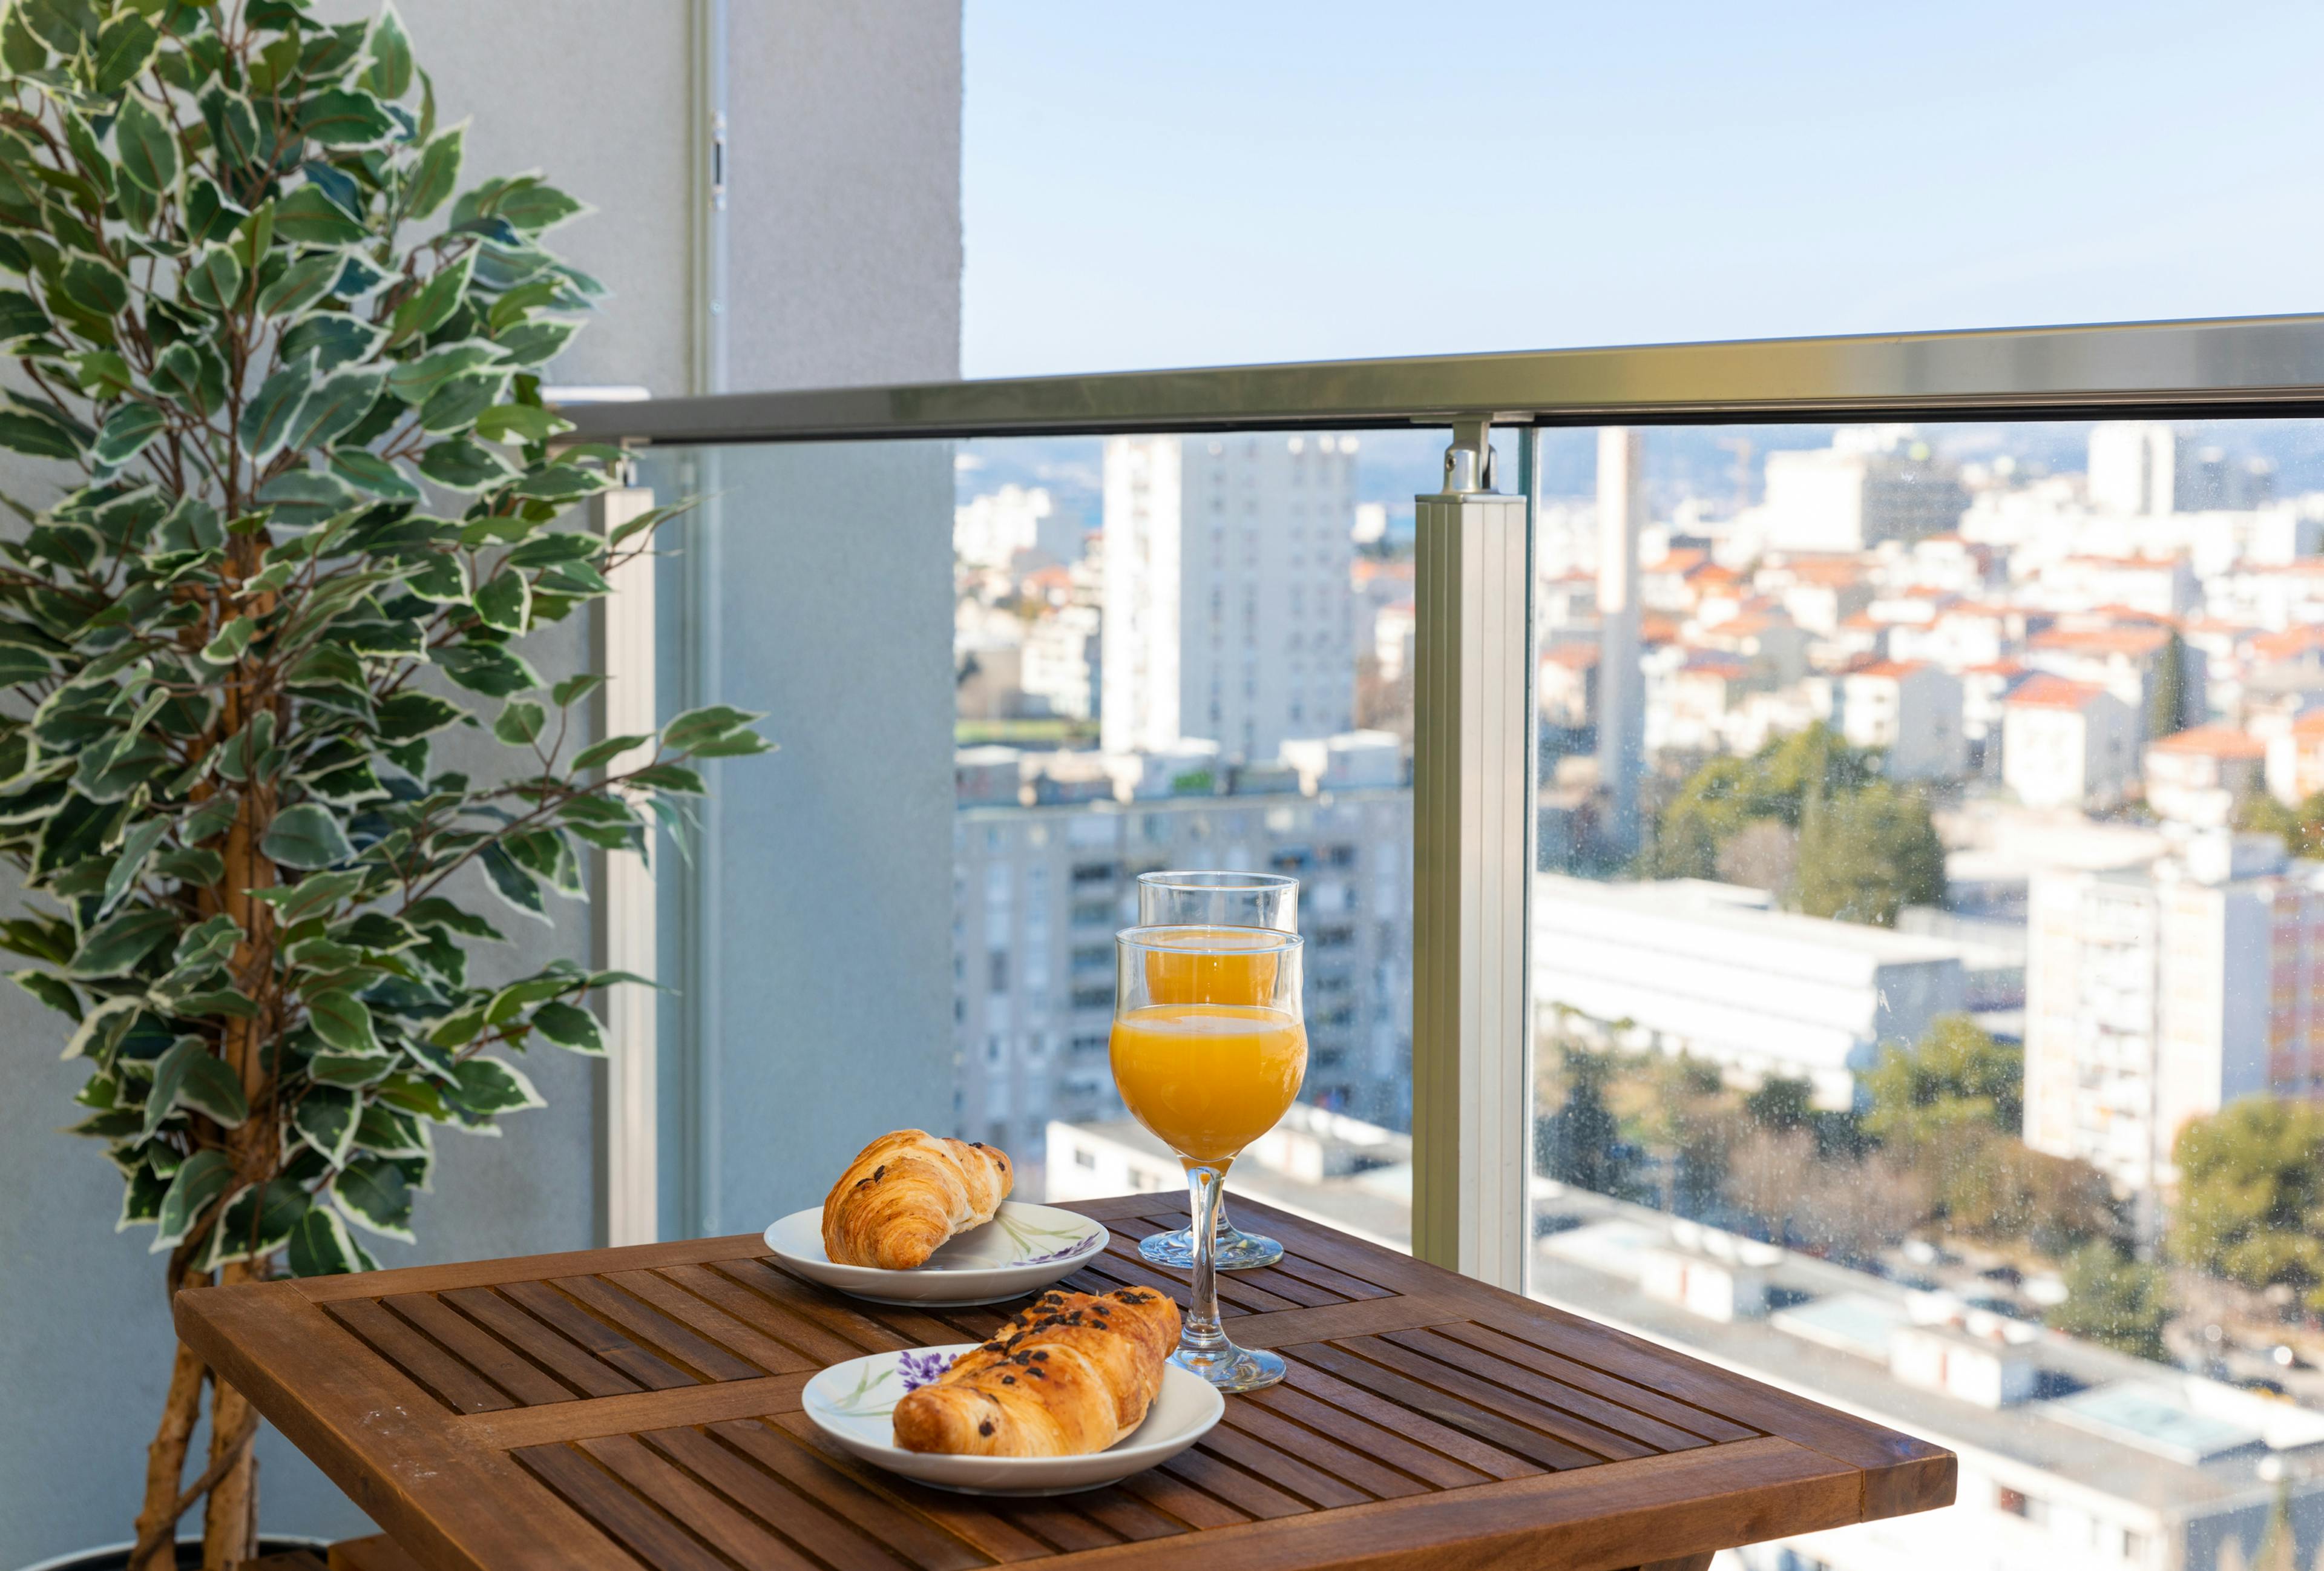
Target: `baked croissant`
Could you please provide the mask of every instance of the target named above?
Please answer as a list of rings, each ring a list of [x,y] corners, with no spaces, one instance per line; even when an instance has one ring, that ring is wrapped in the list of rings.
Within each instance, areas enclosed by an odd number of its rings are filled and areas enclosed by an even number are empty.
[[[935,1136],[915,1128],[884,1134],[864,1148],[827,1195],[821,1217],[825,1256],[835,1262],[888,1270],[915,1270],[954,1234],[990,1221],[1013,1185],[1010,1160],[995,1147]]]
[[[1166,1362],[1179,1340],[1180,1314],[1172,1299],[1152,1289],[1131,1288],[1102,1296],[1048,1291],[992,1339],[960,1355],[939,1379],[904,1395],[893,1410],[895,1443],[910,1451],[1010,1456],[1048,1456],[1104,1451],[1140,1424],[1161,1385]]]

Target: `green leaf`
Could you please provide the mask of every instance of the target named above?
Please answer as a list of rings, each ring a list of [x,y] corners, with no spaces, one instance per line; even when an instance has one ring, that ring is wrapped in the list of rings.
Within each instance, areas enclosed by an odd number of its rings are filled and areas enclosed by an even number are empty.
[[[539,688],[543,683],[529,664],[503,645],[472,642],[446,647],[437,652],[436,662],[452,681],[471,690],[501,699]]]
[[[291,1277],[307,1278],[354,1273],[377,1268],[353,1238],[338,1213],[325,1206],[312,1204],[290,1234],[284,1255]]]
[[[474,595],[474,603],[479,620],[488,626],[512,633],[524,632],[530,607],[530,589],[522,573],[504,570],[481,587]]]
[[[596,1016],[586,1009],[560,1000],[542,1003],[531,1015],[531,1025],[548,1040],[574,1050],[595,1055],[605,1051]]]
[[[331,1195],[340,1212],[357,1225],[380,1235],[410,1243],[410,1220],[412,1204],[410,1188],[401,1169],[387,1160],[367,1157],[355,1159],[333,1182]]]
[[[406,189],[406,216],[413,219],[424,218],[443,206],[456,189],[464,159],[465,126],[454,126],[428,141]]]
[[[47,333],[52,325],[45,313],[31,296],[20,291],[0,291],[0,342],[10,342]]]
[[[327,293],[344,264],[344,257],[335,251],[318,252],[295,261],[259,293],[256,302],[261,312],[269,317],[286,317],[299,313]]]
[[[316,93],[299,106],[299,128],[313,141],[326,147],[362,146],[381,141],[396,126],[378,99],[365,92],[336,88]]]
[[[457,1063],[453,1071],[456,1085],[446,1092],[447,1099],[464,1111],[481,1116],[545,1105],[545,1102],[524,1076],[512,1067],[493,1058],[475,1058]]]
[[[420,453],[419,467],[426,477],[455,491],[472,492],[507,480],[514,471],[489,448],[465,439],[436,443]],[[71,450],[58,456],[72,457]]]
[[[141,875],[151,855],[172,826],[167,817],[146,819],[128,833],[106,878],[99,911],[110,911]]]
[[[159,1234],[151,1246],[153,1252],[161,1252],[179,1245],[224,1193],[233,1176],[232,1162],[223,1151],[205,1149],[189,1155],[180,1165],[163,1197],[157,1218]]]
[[[415,902],[404,912],[404,919],[416,926],[440,928],[465,937],[493,942],[505,942],[504,937],[485,919],[466,911],[442,897],[430,896]]]
[[[122,90],[143,72],[159,40],[152,26],[134,10],[124,10],[104,27],[91,53],[95,88],[100,95],[110,96]]]
[[[438,434],[466,430],[503,394],[509,378],[505,370],[457,376],[438,388],[419,410],[419,424],[422,430]]]
[[[316,366],[313,356],[303,356],[268,376],[243,411],[239,430],[242,446],[254,462],[263,462],[281,448],[305,399],[314,384]]]
[[[34,969],[11,973],[11,979],[49,1008],[66,1014],[78,1023],[84,1014],[78,993],[66,983],[50,973]]]
[[[341,1087],[314,1086],[304,1092],[292,1114],[292,1125],[314,1148],[336,1165],[346,1160],[359,1122],[358,1100],[352,1091]]]
[[[93,1056],[110,1050],[114,1042],[130,1027],[131,1017],[143,1008],[143,1000],[134,994],[112,996],[100,1001],[84,1015],[60,1057],[65,1060]]]
[[[325,868],[352,857],[354,850],[336,816],[318,803],[300,803],[279,813],[261,840],[262,854],[280,864],[303,870]]]
[[[486,845],[477,858],[495,892],[513,909],[541,920],[548,921],[544,899],[534,877],[519,865],[498,844]]]
[[[496,205],[493,212],[526,236],[535,236],[590,210],[586,204],[560,190],[538,181],[530,181],[512,188]]]
[[[518,404],[499,404],[485,410],[475,418],[475,434],[482,439],[509,444],[537,443],[571,429],[571,423],[540,405]]]
[[[608,679],[604,675],[595,673],[579,673],[558,681],[551,689],[552,701],[560,708],[568,707],[574,703],[591,695],[605,684]]]
[[[229,665],[239,660],[248,648],[256,628],[255,619],[249,615],[240,615],[230,620],[201,651],[200,659],[214,665]]]
[[[73,979],[93,979],[124,975],[177,932],[180,919],[176,910],[143,906],[105,920],[89,932],[75,954],[64,975]]]
[[[305,451],[328,444],[355,426],[373,408],[387,374],[382,367],[346,370],[324,381],[304,400],[283,441],[292,451]]]
[[[728,706],[712,705],[684,712],[669,721],[661,730],[661,744],[671,751],[687,752],[763,719],[764,714],[740,710]]]
[[[188,271],[183,281],[185,295],[210,312],[223,315],[237,308],[244,278],[243,265],[229,246],[213,245]]]
[[[559,353],[578,330],[580,322],[544,319],[527,321],[499,335],[494,340],[504,352],[505,363],[512,366],[532,366],[547,362]]]
[[[346,315],[327,312],[309,316],[283,335],[279,351],[285,359],[314,352],[318,370],[327,373],[339,366],[365,359],[384,341],[383,330]]]
[[[0,409],[0,446],[35,457],[71,460],[79,457],[82,448],[67,426],[46,414],[19,406]]]
[[[475,254],[473,250],[463,253],[456,262],[439,268],[420,288],[396,307],[391,318],[391,345],[431,332],[450,318],[467,291],[474,269]]]
[[[100,465],[115,467],[126,463],[164,430],[167,421],[161,409],[153,404],[134,401],[124,402],[107,417],[91,449],[91,457]]]
[[[576,756],[569,766],[573,773],[577,774],[600,766],[631,749],[653,743],[656,738],[650,734],[636,734],[607,737],[585,749]]]
[[[410,39],[391,0],[384,0],[371,27],[365,48],[370,63],[364,79],[368,87],[382,98],[391,102],[401,99],[412,85],[414,68]]]
[[[139,95],[125,99],[115,128],[116,152],[122,171],[139,187],[157,196],[174,190],[179,160],[175,135]]]
[[[286,1243],[315,1204],[303,1185],[290,1178],[275,1178],[260,1186],[244,1188],[229,1201],[202,1261],[210,1268],[231,1261],[270,1253]]]
[[[309,1017],[317,1034],[328,1045],[346,1053],[359,1055],[375,1054],[383,1050],[374,1030],[370,1011],[363,1003],[344,991],[328,991],[315,997],[309,1002]]]
[[[546,710],[539,702],[518,699],[507,703],[493,725],[493,733],[499,740],[512,746],[530,744],[539,737],[545,725]]]
[[[468,339],[438,347],[412,360],[395,365],[389,371],[387,390],[408,403],[420,403],[447,382],[461,374],[493,364],[502,356],[498,347],[483,339]]]
[[[153,1082],[148,1093],[144,1116],[144,1134],[149,1140],[171,1112],[181,1105],[207,1115],[226,1127],[237,1127],[247,1119],[249,1109],[243,1089],[231,1068],[213,1053],[205,1039],[191,1035],[180,1037],[156,1061]]]
[[[364,238],[365,226],[345,212],[317,185],[307,183],[283,197],[274,204],[273,228],[281,238],[297,245],[325,246],[349,245]]]
[[[332,472],[345,481],[373,494],[396,500],[417,502],[421,499],[422,492],[391,462],[373,453],[360,449],[350,448],[332,451],[327,460]]]
[[[259,162],[260,142],[256,118],[247,98],[221,86],[214,86],[198,100],[202,117],[211,134],[212,144],[220,163],[228,171]],[[267,246],[263,242],[252,247],[253,256],[263,255]]]
[[[468,712],[435,695],[414,692],[401,693],[377,706],[379,735],[392,742],[429,735],[466,716]]]

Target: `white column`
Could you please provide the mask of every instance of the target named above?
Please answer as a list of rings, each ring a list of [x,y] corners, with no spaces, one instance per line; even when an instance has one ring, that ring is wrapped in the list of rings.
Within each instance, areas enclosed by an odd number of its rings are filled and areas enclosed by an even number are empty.
[[[603,992],[599,1003],[606,1040],[604,1187],[607,1243],[613,1246],[655,1242],[658,1229],[658,1078],[657,998],[651,988],[632,984]],[[646,734],[657,729],[654,559],[641,555],[609,574],[613,593],[600,603],[601,670],[608,677],[599,707],[599,736]],[[653,871],[644,858],[633,853],[608,851],[599,857],[597,937],[602,967],[658,977],[657,895]],[[643,487],[625,487],[601,494],[595,501],[597,528],[608,531],[651,509],[654,493]],[[632,754],[608,762],[610,772],[630,767]]]

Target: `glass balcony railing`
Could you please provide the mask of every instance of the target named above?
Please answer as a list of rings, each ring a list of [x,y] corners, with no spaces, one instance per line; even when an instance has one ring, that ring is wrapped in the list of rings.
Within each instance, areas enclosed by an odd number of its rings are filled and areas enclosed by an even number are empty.
[[[708,499],[658,574],[629,667],[664,710],[716,701],[766,712],[779,753],[734,763],[645,895],[673,984],[609,1111],[616,1213],[701,1233],[766,1212],[869,1123],[918,1121],[1018,1152],[1024,1185],[1056,1197],[1178,1187],[1169,1155],[1123,1118],[1106,1058],[1114,929],[1133,919],[1138,873],[1173,865],[1284,871],[1301,879],[1311,1058],[1301,1106],[1230,1178],[1235,1187],[1947,1445],[1962,1457],[1960,1503],[1941,1513],[1735,1551],[1748,1571],[1954,1566],[2300,1567],[2324,1549],[2324,320],[2303,319],[1275,367],[689,400],[577,411],[585,436],[635,442],[641,492]]]

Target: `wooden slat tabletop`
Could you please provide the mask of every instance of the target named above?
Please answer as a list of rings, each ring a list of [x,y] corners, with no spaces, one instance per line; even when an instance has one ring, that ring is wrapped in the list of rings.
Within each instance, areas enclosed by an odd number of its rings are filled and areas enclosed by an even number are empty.
[[[934,1492],[867,1467],[821,1441],[800,1410],[800,1389],[817,1369],[868,1352],[985,1338],[1017,1306],[927,1312],[863,1304],[803,1282],[777,1267],[755,1235],[187,1291],[175,1303],[178,1330],[422,1565],[435,1571],[972,1571],[996,1565],[1120,1571],[1202,1563],[1219,1571],[1630,1566],[1946,1504],[1954,1495],[1955,1458],[1938,1447],[1239,1197],[1236,1211],[1286,1243],[1282,1263],[1220,1280],[1234,1337],[1285,1354],[1292,1372],[1279,1387],[1228,1400],[1224,1420],[1192,1451],[1111,1488],[1046,1500],[996,1500]],[[1183,1203],[1144,1195],[1074,1205],[1112,1230],[1111,1249],[1065,1284],[1093,1292],[1137,1283],[1184,1296],[1184,1278],[1144,1264],[1136,1240],[1185,1223]]]

